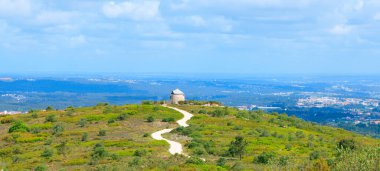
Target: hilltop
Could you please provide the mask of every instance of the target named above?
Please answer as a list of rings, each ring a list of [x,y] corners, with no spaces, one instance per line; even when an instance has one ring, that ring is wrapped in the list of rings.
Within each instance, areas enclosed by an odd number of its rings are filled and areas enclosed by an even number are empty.
[[[172,107],[180,108],[195,115],[188,123],[189,127],[181,127],[175,122],[183,117],[181,113],[158,104],[146,103],[139,105],[112,106],[105,103],[101,103],[96,106],[81,108],[68,107],[64,110],[55,110],[50,107],[42,111],[30,111],[29,114],[1,116],[0,121],[1,141],[0,146],[1,168],[8,170],[152,170],[259,170],[265,169],[310,170],[318,168],[332,168],[338,170],[348,166],[341,163],[345,161],[354,161],[359,158],[366,161],[364,165],[373,170],[380,154],[379,148],[380,140],[360,135],[340,129],[318,125],[295,117],[276,113],[268,114],[261,111],[240,111],[234,108],[222,107],[208,107],[200,105],[177,105]],[[168,134],[164,134],[165,138],[179,142],[184,145],[184,153],[192,157],[186,157],[182,155],[171,155],[168,150],[170,145],[163,141],[157,141],[150,136],[153,132],[168,128],[177,128]],[[232,144],[237,144],[238,139],[246,145],[241,154],[235,149],[231,148]],[[347,150],[336,150],[339,143]],[[371,154],[370,158],[363,154]],[[354,160],[353,156],[359,157]]]

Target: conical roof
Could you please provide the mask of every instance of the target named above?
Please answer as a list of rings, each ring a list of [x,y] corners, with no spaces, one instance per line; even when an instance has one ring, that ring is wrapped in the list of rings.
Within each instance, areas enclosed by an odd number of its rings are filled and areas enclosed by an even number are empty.
[[[184,95],[184,94],[181,90],[177,89],[173,90],[171,94],[178,95]]]

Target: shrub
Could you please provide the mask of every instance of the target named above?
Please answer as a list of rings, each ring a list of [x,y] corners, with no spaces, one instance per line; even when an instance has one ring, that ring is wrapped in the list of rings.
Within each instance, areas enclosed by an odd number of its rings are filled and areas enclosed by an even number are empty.
[[[191,157],[187,159],[186,162],[187,164],[191,164],[200,165],[204,164],[204,161],[202,159],[195,157]]]
[[[232,129],[235,130],[243,130],[243,127],[239,125],[234,126]]]
[[[99,130],[98,136],[106,136],[106,130],[100,129],[102,130]]]
[[[362,147],[358,147],[354,150],[347,150],[342,148],[338,149],[337,150],[340,155],[336,158],[334,166],[334,170],[347,170],[348,167],[350,171],[351,170],[365,170],[372,171],[379,170],[380,148],[379,146],[364,146]]]
[[[144,149],[139,149],[135,151],[133,155],[134,156],[136,156],[141,157],[146,155],[147,153],[148,152]]]
[[[49,158],[53,156],[53,150],[48,148],[47,148],[41,153],[41,157],[48,158]]]
[[[301,131],[297,131],[296,133],[296,137],[300,139],[305,138],[305,134]]]
[[[83,118],[82,117],[78,123],[79,126],[81,127],[85,127],[87,123],[87,119]]]
[[[38,167],[37,165],[34,169],[34,171],[46,171],[47,169],[48,168],[44,165],[39,165]]]
[[[57,146],[57,150],[58,154],[62,155],[66,155],[67,150],[68,146],[67,148],[67,143],[68,142],[64,141],[62,142]]]
[[[320,158],[320,152],[318,151],[312,151],[314,152],[310,153],[309,158],[311,160],[315,160]]]
[[[119,160],[120,158],[121,157],[116,154],[111,154],[111,156],[110,156],[112,160]]]
[[[254,162],[255,163],[263,164],[267,164],[272,160],[275,158],[276,154],[273,152],[264,152],[259,155],[260,156],[255,157]]]
[[[122,121],[127,119],[128,115],[129,114],[124,113],[122,114],[121,114],[116,118],[121,121]]]
[[[194,149],[194,154],[197,155],[202,155],[206,152],[205,151],[203,148],[199,147],[198,147]]]
[[[144,133],[143,137],[149,137],[149,133]]]
[[[52,139],[47,139],[44,144],[45,145],[51,145],[53,141]]]
[[[51,111],[55,109],[51,106],[48,106],[46,109],[46,111]]]
[[[57,120],[55,115],[54,114],[50,114],[46,117],[45,121],[48,122],[56,122]]]
[[[34,134],[37,134],[41,132],[41,128],[37,127],[33,127],[35,128],[31,128],[31,132]]]
[[[292,145],[291,144],[287,144],[285,147],[286,150],[290,151],[292,149]]]
[[[286,166],[288,163],[289,157],[285,156],[281,156],[279,159],[279,165],[282,166]]]
[[[82,134],[81,141],[87,141],[88,137],[88,133],[86,132]]]
[[[115,119],[109,119],[108,122],[108,124],[115,123],[116,122]]]
[[[92,154],[91,153],[92,159],[98,160],[96,159],[101,159],[107,156],[108,153],[107,152],[103,144],[99,143],[96,143],[98,144],[94,144],[96,145],[94,146]]]
[[[53,130],[52,134],[55,135],[61,135],[62,134],[64,130],[64,126],[58,124],[54,126],[53,126],[52,130]]]
[[[16,121],[9,129],[8,131],[9,133],[16,132],[29,132],[29,128],[21,121]]]
[[[174,122],[175,120],[175,119],[171,117],[172,118],[166,118],[162,119],[162,122]]]
[[[356,144],[354,140],[352,139],[342,139],[344,140],[340,140],[337,145],[339,147],[337,148],[347,149],[351,149],[351,150],[356,148]]]
[[[218,159],[216,163],[217,166],[224,166],[226,162],[226,159],[222,157]]]
[[[269,137],[270,135],[269,131],[267,131],[266,129],[264,130],[263,131],[260,135],[260,137]]]
[[[155,120],[153,116],[149,116],[147,119],[147,122],[154,122],[154,120]]]
[[[127,164],[130,166],[136,166],[140,165],[141,161],[142,160],[138,157],[135,157],[135,158]]]
[[[31,114],[32,119],[33,118],[38,118],[38,114],[34,112]]]

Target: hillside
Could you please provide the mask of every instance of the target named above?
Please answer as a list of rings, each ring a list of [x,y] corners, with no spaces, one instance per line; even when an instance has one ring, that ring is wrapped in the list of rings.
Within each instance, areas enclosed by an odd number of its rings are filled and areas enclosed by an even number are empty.
[[[370,167],[378,160],[380,151],[375,147],[380,145],[380,140],[366,137],[336,128],[326,127],[303,121],[297,118],[276,114],[266,114],[261,111],[250,112],[237,110],[232,108],[195,106],[190,105],[174,106],[190,112],[195,115],[189,122],[190,126],[186,128],[181,127],[164,136],[171,140],[177,141],[184,145],[185,153],[191,156],[190,158],[179,155],[172,156],[168,151],[169,145],[164,141],[157,141],[150,137],[152,133],[162,129],[179,127],[175,122],[183,117],[179,112],[168,108],[153,104],[114,106],[101,103],[94,107],[78,108],[69,107],[65,110],[54,110],[50,108],[45,111],[32,111],[28,114],[5,116],[0,117],[1,142],[0,146],[1,168],[8,170],[152,170],[252,170],[288,168],[288,170],[311,169],[317,167],[328,167],[338,169],[342,168],[341,161],[344,156],[352,156],[357,153],[360,158],[363,153],[375,154],[369,159],[364,157]],[[242,136],[247,143],[241,162],[238,155],[229,154],[229,146],[236,136]],[[354,140],[354,146],[359,150],[340,152],[338,157],[336,148],[338,142],[344,139]]]

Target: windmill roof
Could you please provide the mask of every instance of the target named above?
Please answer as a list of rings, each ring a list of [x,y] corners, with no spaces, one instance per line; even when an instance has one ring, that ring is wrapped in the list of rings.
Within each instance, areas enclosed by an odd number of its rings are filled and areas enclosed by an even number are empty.
[[[184,94],[181,90],[177,89],[173,90],[171,94],[180,95],[184,95]]]

